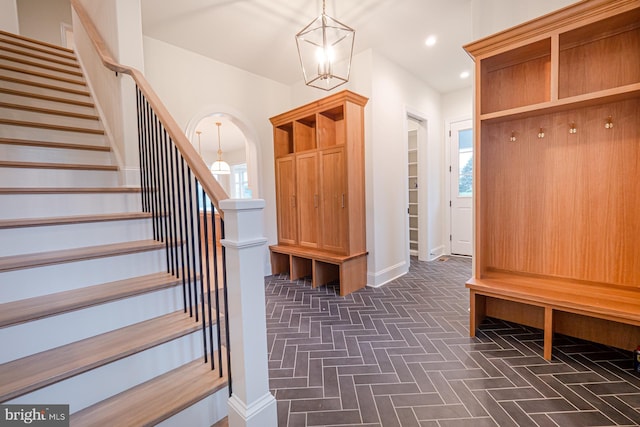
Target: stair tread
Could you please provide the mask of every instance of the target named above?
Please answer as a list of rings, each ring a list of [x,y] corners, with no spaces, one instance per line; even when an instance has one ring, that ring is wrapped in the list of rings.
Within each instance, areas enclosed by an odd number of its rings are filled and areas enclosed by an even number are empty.
[[[63,98],[47,95],[4,88],[0,88],[0,93],[37,99],[54,102],[62,103],[90,108],[94,108],[95,106],[93,102],[88,102],[76,100],[75,99]]]
[[[83,164],[58,163],[40,162],[2,161],[0,162],[0,167],[19,168],[49,169],[85,170],[102,171],[118,171],[118,165],[105,165]]]
[[[85,133],[91,134],[104,135],[104,130],[98,129],[79,127],[59,125],[47,123],[37,122],[6,119],[0,118],[0,124],[11,125],[16,126],[31,127],[70,132]]]
[[[32,43],[48,47],[49,48],[69,53],[73,53],[72,49],[53,44],[42,41],[24,36],[1,30],[0,31],[0,35],[11,38],[21,40],[27,41]]]
[[[1,42],[9,44],[23,48],[39,52],[57,56],[63,58],[75,61],[77,59],[74,52],[72,51],[56,50],[52,50],[50,45],[48,49],[23,43],[15,39],[7,38],[0,38]]]
[[[0,69],[8,71],[21,73],[38,77],[60,81],[67,83],[86,87],[86,82],[83,80],[71,79],[59,76],[49,73],[40,72],[12,66],[4,64],[0,64]]]
[[[53,65],[45,64],[40,63],[21,58],[4,55],[0,52],[0,60],[4,60],[25,65],[49,70],[81,77],[84,76],[80,70],[72,70],[58,67]]]
[[[33,194],[74,194],[97,193],[140,193],[142,188],[136,187],[58,187],[0,187],[0,194],[18,194],[22,195]]]
[[[56,225],[75,224],[93,222],[101,222],[140,219],[152,218],[151,213],[143,212],[124,212],[122,213],[87,215],[78,215],[55,217],[29,218],[25,218],[5,220],[0,220],[0,229],[27,227],[47,226]]]
[[[0,401],[5,401],[103,365],[139,352],[199,330],[201,326],[181,310],[138,323],[19,359],[0,365],[0,377],[4,378],[0,385]]]
[[[0,328],[84,308],[140,294],[173,286],[181,283],[181,279],[167,273],[155,273],[147,275],[81,288],[0,304]]]
[[[165,247],[165,243],[153,240],[139,240],[120,243],[92,246],[53,251],[42,252],[2,257],[0,257],[0,272],[39,266],[62,263],[105,257],[121,255],[132,253],[161,249]]]
[[[4,102],[0,102],[0,108],[4,108],[27,111],[46,114],[63,116],[83,119],[97,121],[101,118],[94,114],[87,114],[79,113],[56,109],[51,109],[35,106],[26,105],[22,104],[17,104]]]
[[[223,388],[227,385],[227,377],[220,377],[218,369],[212,371],[209,365],[199,360],[192,362],[137,386],[97,404],[84,409],[71,415],[71,425],[78,426],[111,425],[128,426],[153,426],[208,396]]]
[[[25,56],[39,60],[44,61],[50,62],[64,66],[72,68],[79,68],[78,62],[73,57],[72,61],[48,57],[34,52],[30,50],[26,50],[14,49],[9,47],[3,46],[1,51],[7,52],[18,55]]]
[[[0,137],[0,144],[4,144],[19,145],[40,147],[62,149],[69,149],[93,151],[100,151],[109,152],[111,151],[111,147],[104,145],[97,145],[81,144],[61,142],[42,141],[34,140],[28,140],[13,138],[4,138]]]
[[[1,75],[0,76],[0,80],[19,84],[53,90],[78,95],[89,97],[91,96],[89,91],[85,90],[73,89],[63,86],[56,85],[38,82]]]

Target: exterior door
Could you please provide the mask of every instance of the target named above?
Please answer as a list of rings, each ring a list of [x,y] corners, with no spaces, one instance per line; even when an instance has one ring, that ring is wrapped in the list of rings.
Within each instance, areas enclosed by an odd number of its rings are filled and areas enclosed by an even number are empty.
[[[472,198],[473,194],[473,136],[471,119],[451,124],[451,188],[450,221],[451,226],[450,237],[451,246],[450,250],[452,254],[465,255],[471,256],[473,252],[472,238],[473,232]]]
[[[297,219],[296,180],[296,173],[294,160],[293,156],[278,158],[276,161],[276,174],[278,221],[278,243],[295,245],[297,242]]]
[[[321,151],[321,198],[321,213],[322,217],[321,226],[323,239],[322,242],[322,248],[329,251],[340,253],[347,253],[346,243],[348,231],[347,228],[348,213],[346,203],[345,156],[343,147],[340,147]]]
[[[298,221],[299,226],[298,243],[301,246],[316,248],[319,246],[318,241],[320,196],[318,189],[318,156],[317,151],[305,154],[296,155],[297,177]]]

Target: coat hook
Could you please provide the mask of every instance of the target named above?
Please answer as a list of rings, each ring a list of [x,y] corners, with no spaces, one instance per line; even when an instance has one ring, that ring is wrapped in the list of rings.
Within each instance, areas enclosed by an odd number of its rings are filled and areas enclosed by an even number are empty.
[[[515,142],[516,140],[515,131],[512,131],[511,133],[510,140],[511,142]]]
[[[605,124],[605,129],[612,129],[613,127],[612,117],[610,116],[609,116],[606,121]]]
[[[538,138],[541,139],[545,137],[545,135],[544,130],[542,127],[539,129]]]
[[[575,134],[577,133],[577,129],[575,124],[573,121],[570,126],[569,133],[571,134]]]

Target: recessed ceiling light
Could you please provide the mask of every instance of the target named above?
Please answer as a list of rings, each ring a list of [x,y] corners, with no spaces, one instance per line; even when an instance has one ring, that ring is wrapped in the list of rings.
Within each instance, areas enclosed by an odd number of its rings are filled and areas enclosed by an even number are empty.
[[[426,39],[425,44],[430,47],[435,45],[437,40],[436,36],[435,35],[431,35]]]
[[[460,73],[460,77],[461,79],[465,79],[469,77],[470,76],[470,72],[468,71],[464,71]]]

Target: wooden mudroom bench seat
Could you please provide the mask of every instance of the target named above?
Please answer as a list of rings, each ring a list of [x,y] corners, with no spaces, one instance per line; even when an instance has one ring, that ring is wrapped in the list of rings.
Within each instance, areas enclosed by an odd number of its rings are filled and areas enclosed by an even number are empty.
[[[323,285],[335,280],[339,280],[339,288],[340,296],[347,295],[366,286],[366,260],[367,252],[359,253],[352,255],[344,255],[334,254],[324,251],[284,245],[270,245],[271,256],[272,274],[286,273],[290,274],[290,280],[295,280],[311,275],[313,288]]]
[[[482,279],[471,278],[465,286],[470,290],[470,333],[473,338],[484,317],[493,317],[538,328],[544,330],[544,358],[550,361],[552,354],[552,342],[554,332],[629,350],[635,349],[640,343],[640,288],[557,279],[553,279],[501,272],[488,272]]]

